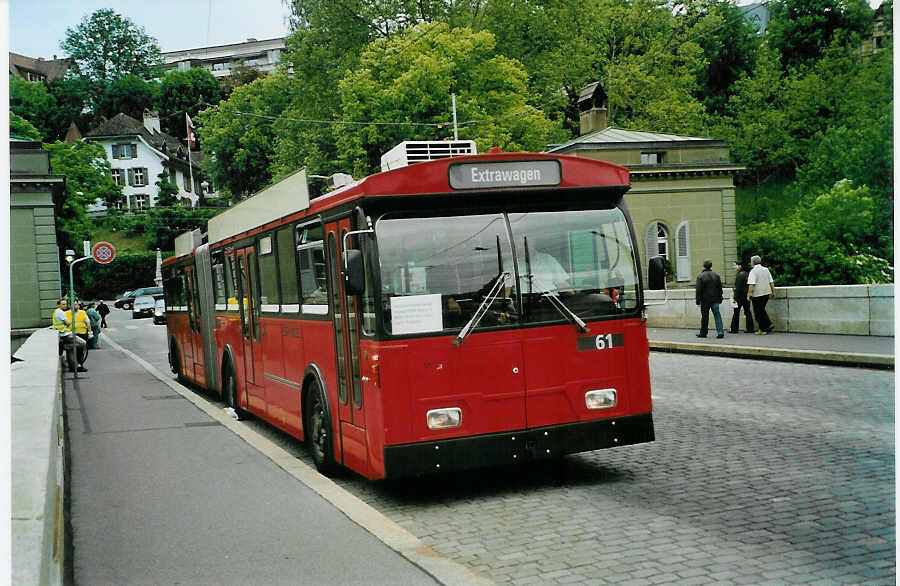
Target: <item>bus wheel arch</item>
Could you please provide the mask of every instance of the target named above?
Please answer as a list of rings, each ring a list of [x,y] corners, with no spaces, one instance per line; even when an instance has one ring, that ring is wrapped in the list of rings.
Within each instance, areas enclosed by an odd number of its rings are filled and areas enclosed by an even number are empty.
[[[334,474],[337,468],[334,452],[334,437],[332,429],[331,409],[328,401],[325,384],[321,372],[315,365],[311,365],[306,371],[301,398],[303,409],[304,440],[319,472],[327,476]]]

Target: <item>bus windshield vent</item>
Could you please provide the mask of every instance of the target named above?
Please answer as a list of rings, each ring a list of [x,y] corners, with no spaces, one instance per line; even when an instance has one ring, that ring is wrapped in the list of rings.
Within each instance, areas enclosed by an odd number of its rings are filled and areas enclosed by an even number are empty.
[[[383,172],[407,166],[414,163],[436,160],[456,156],[477,154],[476,147],[474,141],[404,141],[383,155],[381,159],[381,168]]]

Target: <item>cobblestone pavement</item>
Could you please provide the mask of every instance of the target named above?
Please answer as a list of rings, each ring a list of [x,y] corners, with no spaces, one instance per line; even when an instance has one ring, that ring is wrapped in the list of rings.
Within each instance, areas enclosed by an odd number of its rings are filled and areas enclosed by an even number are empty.
[[[656,442],[569,456],[559,466],[495,469],[437,478],[373,483],[347,472],[334,480],[401,525],[441,553],[467,565],[499,584],[850,584],[895,584],[894,372],[889,371],[652,352],[651,359]],[[311,465],[303,444],[252,418],[248,424]],[[152,360],[165,370],[164,352]]]
[[[894,436],[893,372],[654,353],[651,360],[657,442],[567,457],[561,466],[498,470],[427,480],[370,483],[349,474],[337,481],[441,552],[501,584],[664,584],[895,583]]]

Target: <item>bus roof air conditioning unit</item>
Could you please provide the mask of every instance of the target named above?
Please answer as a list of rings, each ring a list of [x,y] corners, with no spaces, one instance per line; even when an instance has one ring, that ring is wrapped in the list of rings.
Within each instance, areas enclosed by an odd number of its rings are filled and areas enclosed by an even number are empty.
[[[383,155],[381,159],[381,168],[382,172],[405,167],[414,163],[437,160],[450,157],[477,154],[475,143],[469,140],[455,141],[405,141],[399,144]]]

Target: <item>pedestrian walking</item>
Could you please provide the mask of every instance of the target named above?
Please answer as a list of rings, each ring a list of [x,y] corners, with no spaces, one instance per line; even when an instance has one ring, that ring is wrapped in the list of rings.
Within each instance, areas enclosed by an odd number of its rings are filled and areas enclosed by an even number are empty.
[[[730,332],[735,334],[740,333],[740,318],[742,309],[745,315],[746,327],[746,333],[754,333],[754,320],[751,310],[751,304],[747,296],[748,286],[747,282],[749,274],[744,266],[745,262],[739,259],[733,262],[736,273],[735,284],[732,299],[735,304],[730,328]]]
[[[751,301],[758,328],[755,334],[762,335],[767,334],[773,330],[774,326],[766,311],[766,305],[769,299],[775,299],[775,286],[774,281],[768,268],[762,265],[761,257],[755,254],[751,259],[752,268],[748,276],[748,288],[747,299]]]
[[[95,349],[99,348],[99,340],[101,325],[101,317],[91,302],[86,307],[86,312],[90,322],[92,334],[89,341],[88,348]]]
[[[703,338],[707,337],[709,321],[709,312],[712,311],[715,321],[718,339],[724,338],[724,329],[719,307],[723,299],[723,288],[720,276],[712,270],[712,261],[707,259],[704,263],[704,269],[697,278],[695,292],[696,304],[701,308],[701,318],[700,331],[697,337]]]
[[[79,302],[75,300],[73,310],[66,311],[66,317],[69,322],[73,324],[74,332],[76,337],[84,341],[84,344],[79,344],[77,354],[78,372],[88,372],[84,364],[88,355],[88,341],[91,335],[91,324],[86,312],[80,306]]]
[[[97,307],[97,311],[101,318],[101,328],[105,328],[109,326],[107,326],[106,317],[110,312],[109,307],[101,300]]]

